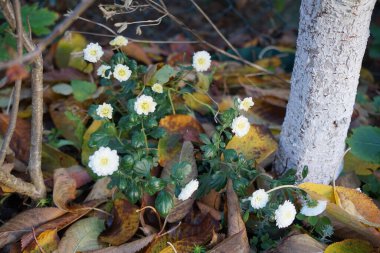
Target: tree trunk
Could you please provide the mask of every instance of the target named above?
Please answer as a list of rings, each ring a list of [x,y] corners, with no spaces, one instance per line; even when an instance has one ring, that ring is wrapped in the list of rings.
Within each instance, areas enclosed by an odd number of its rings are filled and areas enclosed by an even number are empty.
[[[329,183],[334,176],[334,170],[338,170],[341,165],[345,147],[345,141],[354,106],[361,65],[369,33],[369,27],[371,16],[376,0],[303,0],[301,4],[299,30],[295,63],[291,83],[291,90],[285,120],[283,124],[278,152],[276,157],[275,168],[276,172],[280,174],[289,168],[296,168],[299,174],[305,165],[309,167],[309,174],[305,181],[311,181],[317,183]]]

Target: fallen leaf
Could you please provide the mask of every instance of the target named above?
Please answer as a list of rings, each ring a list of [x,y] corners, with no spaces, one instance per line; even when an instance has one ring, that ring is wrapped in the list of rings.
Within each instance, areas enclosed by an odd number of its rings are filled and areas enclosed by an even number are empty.
[[[92,189],[88,195],[85,200],[85,202],[92,200],[103,199],[111,198],[115,190],[115,188],[111,189],[108,188],[108,185],[111,180],[110,177],[104,177],[102,178],[97,180],[95,184],[93,185]]]
[[[20,65],[14,65],[10,67],[6,70],[6,72],[7,82],[9,83],[13,82],[17,80],[21,80],[25,79],[29,76],[29,72],[26,70],[24,66]]]
[[[71,80],[88,80],[88,75],[85,74],[73,68],[62,68],[64,69],[55,70],[48,72],[46,72],[45,71],[43,81],[44,79],[44,83],[70,83]]]
[[[296,234],[298,235],[293,235],[286,238],[281,241],[281,243],[273,250],[269,252],[278,253],[306,253],[304,252],[313,253],[322,253],[326,247],[325,245],[319,242],[307,234]]]
[[[32,228],[36,227],[42,224],[52,220],[63,215],[67,211],[61,210],[58,208],[35,208],[23,212],[17,215],[8,221],[0,227],[0,248],[9,243],[16,241],[21,238],[22,235],[32,230]]]
[[[134,253],[138,252],[145,247],[155,238],[156,234],[153,234],[148,236],[116,247],[116,246],[109,247],[102,249],[94,251],[91,252],[93,253]]]
[[[176,154],[172,160],[167,163],[162,172],[161,178],[169,178],[171,173],[172,167],[175,164],[179,162],[186,162],[190,164],[191,170],[187,176],[183,179],[182,184],[185,185],[193,179],[197,177],[198,173],[196,163],[194,156],[194,149],[193,144],[189,141],[185,141],[182,146],[181,151]],[[179,200],[174,197],[174,206],[169,213],[167,217],[167,221],[173,223],[181,220],[185,217],[192,207],[194,202],[194,198],[190,198],[184,201]],[[175,191],[174,187],[171,185],[165,189],[169,192],[174,196]]]
[[[97,239],[99,235],[105,228],[104,221],[96,217],[90,217],[78,221],[68,228],[64,235],[59,244],[57,253],[62,253],[83,251],[96,250],[104,247]]]
[[[258,165],[259,164],[270,158],[276,151],[278,145],[269,131],[263,126],[255,125],[251,125],[249,133],[242,137],[234,136],[227,145],[225,149],[235,149],[237,153],[242,153],[246,159],[254,159]]]
[[[340,242],[338,242],[331,244],[325,249],[324,253],[373,253],[374,249],[370,243],[366,241],[358,239],[347,239]]]
[[[113,221],[110,227],[105,230],[99,237],[100,241],[114,245],[118,246],[126,242],[133,237],[137,230],[139,226],[139,213],[135,211],[137,211],[137,207],[131,204],[125,199],[116,199],[114,202],[113,217]]]
[[[241,230],[240,232],[233,235],[227,238],[217,245],[212,249],[206,252],[209,253],[228,253],[233,252],[238,253],[236,252],[243,253],[248,253],[246,246],[247,242],[245,231]]]
[[[40,252],[42,248],[44,253],[51,253],[58,248],[59,239],[56,228],[51,230],[47,230],[43,232],[39,235],[36,237],[37,241],[34,241],[25,248],[22,252],[25,253],[29,253]]]
[[[127,56],[132,58],[136,60],[144,63],[147,65],[151,65],[152,63],[150,59],[143,48],[138,44],[133,42],[129,42],[127,46],[125,46],[121,47],[122,52],[124,52]]]
[[[207,95],[201,92],[196,92],[192,93],[185,93],[183,96],[184,101],[187,106],[192,109],[204,115],[210,111],[209,107],[212,107],[212,102],[211,98]]]
[[[358,175],[371,175],[372,171],[376,170],[380,168],[380,164],[376,164],[364,161],[359,158],[351,153],[352,152],[349,152],[345,155],[344,160],[344,171],[347,172],[354,172]]]
[[[71,177],[70,176],[66,169],[62,168],[55,170],[54,176],[54,180],[53,199],[55,205],[59,208],[63,210],[69,210],[68,204],[70,201],[75,199],[76,195],[76,181]]]
[[[78,165],[78,163],[73,157],[46,143],[43,143],[42,146],[42,155],[41,153],[42,159],[42,169],[44,174],[44,178],[48,178],[53,176],[55,170],[61,168],[68,168],[73,166]]]
[[[92,134],[93,133],[99,129],[104,123],[106,121],[98,120],[94,120],[89,127],[88,127],[83,136],[82,148],[81,159],[83,165],[87,165],[88,163],[89,157],[96,151],[96,147],[89,147],[88,143],[90,138]]]
[[[202,202],[197,201],[196,203],[202,214],[208,214],[212,216],[215,220],[221,220],[222,218],[222,213],[207,205],[202,203]]]

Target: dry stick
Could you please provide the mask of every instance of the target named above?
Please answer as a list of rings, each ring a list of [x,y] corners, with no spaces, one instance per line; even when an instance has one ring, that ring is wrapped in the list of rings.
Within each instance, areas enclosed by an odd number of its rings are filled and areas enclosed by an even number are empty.
[[[289,81],[277,76],[272,72],[258,65],[246,60],[243,58],[227,52],[224,50],[213,45],[205,40],[192,29],[189,27],[183,22],[173,15],[166,9],[157,3],[152,0],[147,0],[150,4],[150,6],[159,12],[163,13],[167,13],[168,16],[179,25],[194,35],[200,42],[205,44],[212,49],[218,52],[235,60],[239,61],[259,70],[260,70],[269,75],[272,75],[277,79],[287,84],[291,83]]]
[[[194,0],[190,0],[192,3],[197,9],[204,17],[214,29],[218,34],[226,43],[236,54],[237,56],[241,57],[240,53],[238,51],[229,41],[221,32],[213,22],[208,16],[200,7],[198,4],[196,4]]]
[[[12,105],[12,109],[10,114],[10,118],[7,130],[1,147],[0,154],[0,169],[4,162],[7,151],[16,126],[17,118],[17,114],[19,109],[19,105],[22,79],[17,79],[14,86],[12,100],[13,100]],[[14,0],[14,7],[16,15],[17,37],[17,56],[21,58],[23,51],[23,42],[22,35],[23,31],[20,10],[20,4],[18,0]]]
[[[25,43],[28,50],[30,52],[23,56],[7,62],[0,64],[0,70],[4,69],[17,64],[20,64],[31,61],[35,58],[40,54],[41,54],[44,49],[54,41],[54,39],[65,31],[95,0],[83,0],[70,14],[67,18],[63,20],[60,24],[56,26],[52,32],[37,45],[37,47],[34,46],[32,40],[31,43]],[[24,42],[29,37],[24,32]],[[6,0],[0,0],[1,5],[5,4]],[[14,22],[10,23],[11,27],[15,27]],[[7,11],[3,9],[3,13]],[[8,21],[9,17],[5,19]],[[9,6],[6,7],[9,8]],[[30,49],[33,48],[33,50]]]

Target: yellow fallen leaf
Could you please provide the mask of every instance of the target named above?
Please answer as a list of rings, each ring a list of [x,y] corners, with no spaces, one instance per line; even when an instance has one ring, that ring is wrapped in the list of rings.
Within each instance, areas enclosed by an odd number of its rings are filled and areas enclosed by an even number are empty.
[[[57,229],[50,229],[52,230],[47,230],[41,233],[37,238],[38,245],[35,240],[27,246],[23,251],[23,253],[34,253],[41,252],[40,249],[41,249],[46,253],[51,253],[58,248],[59,238],[57,234]]]
[[[202,114],[207,114],[205,113],[210,112],[210,110],[208,106],[211,106],[212,105],[212,101],[210,97],[207,95],[203,93],[199,92],[195,92],[191,94],[189,93],[184,94],[183,97],[184,100],[186,105],[190,107],[192,109]]]
[[[319,184],[307,182],[299,185],[300,188],[309,192],[310,191],[319,194],[319,195],[324,197],[328,200],[333,203],[335,203],[335,201],[333,193],[333,187],[329,185]]]
[[[337,242],[330,245],[325,249],[324,253],[372,253],[374,249],[370,243],[364,240],[356,239],[347,239],[340,242]]]
[[[242,153],[246,159],[254,159],[258,165],[259,164],[269,158],[273,154],[274,154],[277,149],[278,145],[268,129],[263,126],[257,125],[251,125],[249,133],[242,137],[234,136],[227,145],[225,149],[235,149],[237,153]]]
[[[380,168],[380,164],[375,164],[364,161],[355,156],[350,152],[348,152],[345,157],[344,160],[344,170],[345,172],[349,172],[353,171],[358,175],[371,175],[373,170],[378,170],[376,169]]]

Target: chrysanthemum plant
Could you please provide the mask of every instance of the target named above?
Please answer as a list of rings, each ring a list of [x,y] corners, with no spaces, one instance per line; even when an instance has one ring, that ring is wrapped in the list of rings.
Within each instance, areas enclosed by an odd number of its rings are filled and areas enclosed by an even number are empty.
[[[105,86],[107,101],[102,104],[90,106],[89,113],[92,119],[102,121],[101,127],[91,135],[88,145],[95,150],[89,158],[88,166],[95,176],[110,176],[111,180],[109,187],[117,187],[133,204],[142,199],[143,193],[157,194],[155,207],[163,216],[167,215],[174,204],[173,198],[183,201],[191,197],[199,198],[213,189],[219,191],[225,187],[228,179],[232,180],[234,189],[242,199],[242,208],[247,211],[244,216],[247,221],[251,213],[256,216],[257,237],[252,240],[252,244],[260,244],[261,238],[266,238],[270,227],[286,228],[291,225],[296,217],[302,222],[308,223],[311,231],[315,231],[324,239],[331,235],[331,227],[327,218],[315,218],[322,213],[326,207],[326,202],[312,200],[306,193],[294,186],[296,182],[295,173],[291,170],[280,179],[266,179],[272,190],[257,189],[250,197],[244,199],[247,195],[247,189],[261,174],[254,169],[254,161],[245,159],[244,154],[239,154],[233,149],[226,149],[228,141],[235,135],[241,139],[251,130],[249,120],[242,114],[254,105],[252,98],[235,99],[232,107],[222,113],[218,113],[210,107],[216,124],[216,131],[210,136],[201,133],[199,137],[202,143],[198,148],[201,154],[197,161],[199,179],[193,179],[185,185],[182,181],[190,171],[188,162],[180,162],[173,165],[169,178],[161,178],[153,176],[152,170],[158,166],[158,141],[167,133],[159,125],[160,120],[166,116],[177,113],[187,114],[190,108],[173,103],[173,99],[188,93],[195,88],[185,77],[192,72],[203,72],[209,70],[211,63],[211,57],[205,50],[194,54],[192,66],[180,66],[172,67],[164,64],[158,71],[154,68],[148,69],[127,56],[118,48],[127,44],[128,40],[119,36],[110,42],[116,51],[108,63],[103,62],[97,71],[101,85]],[[90,43],[84,51],[84,59],[90,62],[99,62],[104,53],[98,44]],[[165,189],[170,185],[174,185],[176,190],[174,196]],[[298,215],[294,203],[299,203],[301,210]],[[117,83],[117,87],[109,87]],[[306,177],[306,169],[302,176]]]

